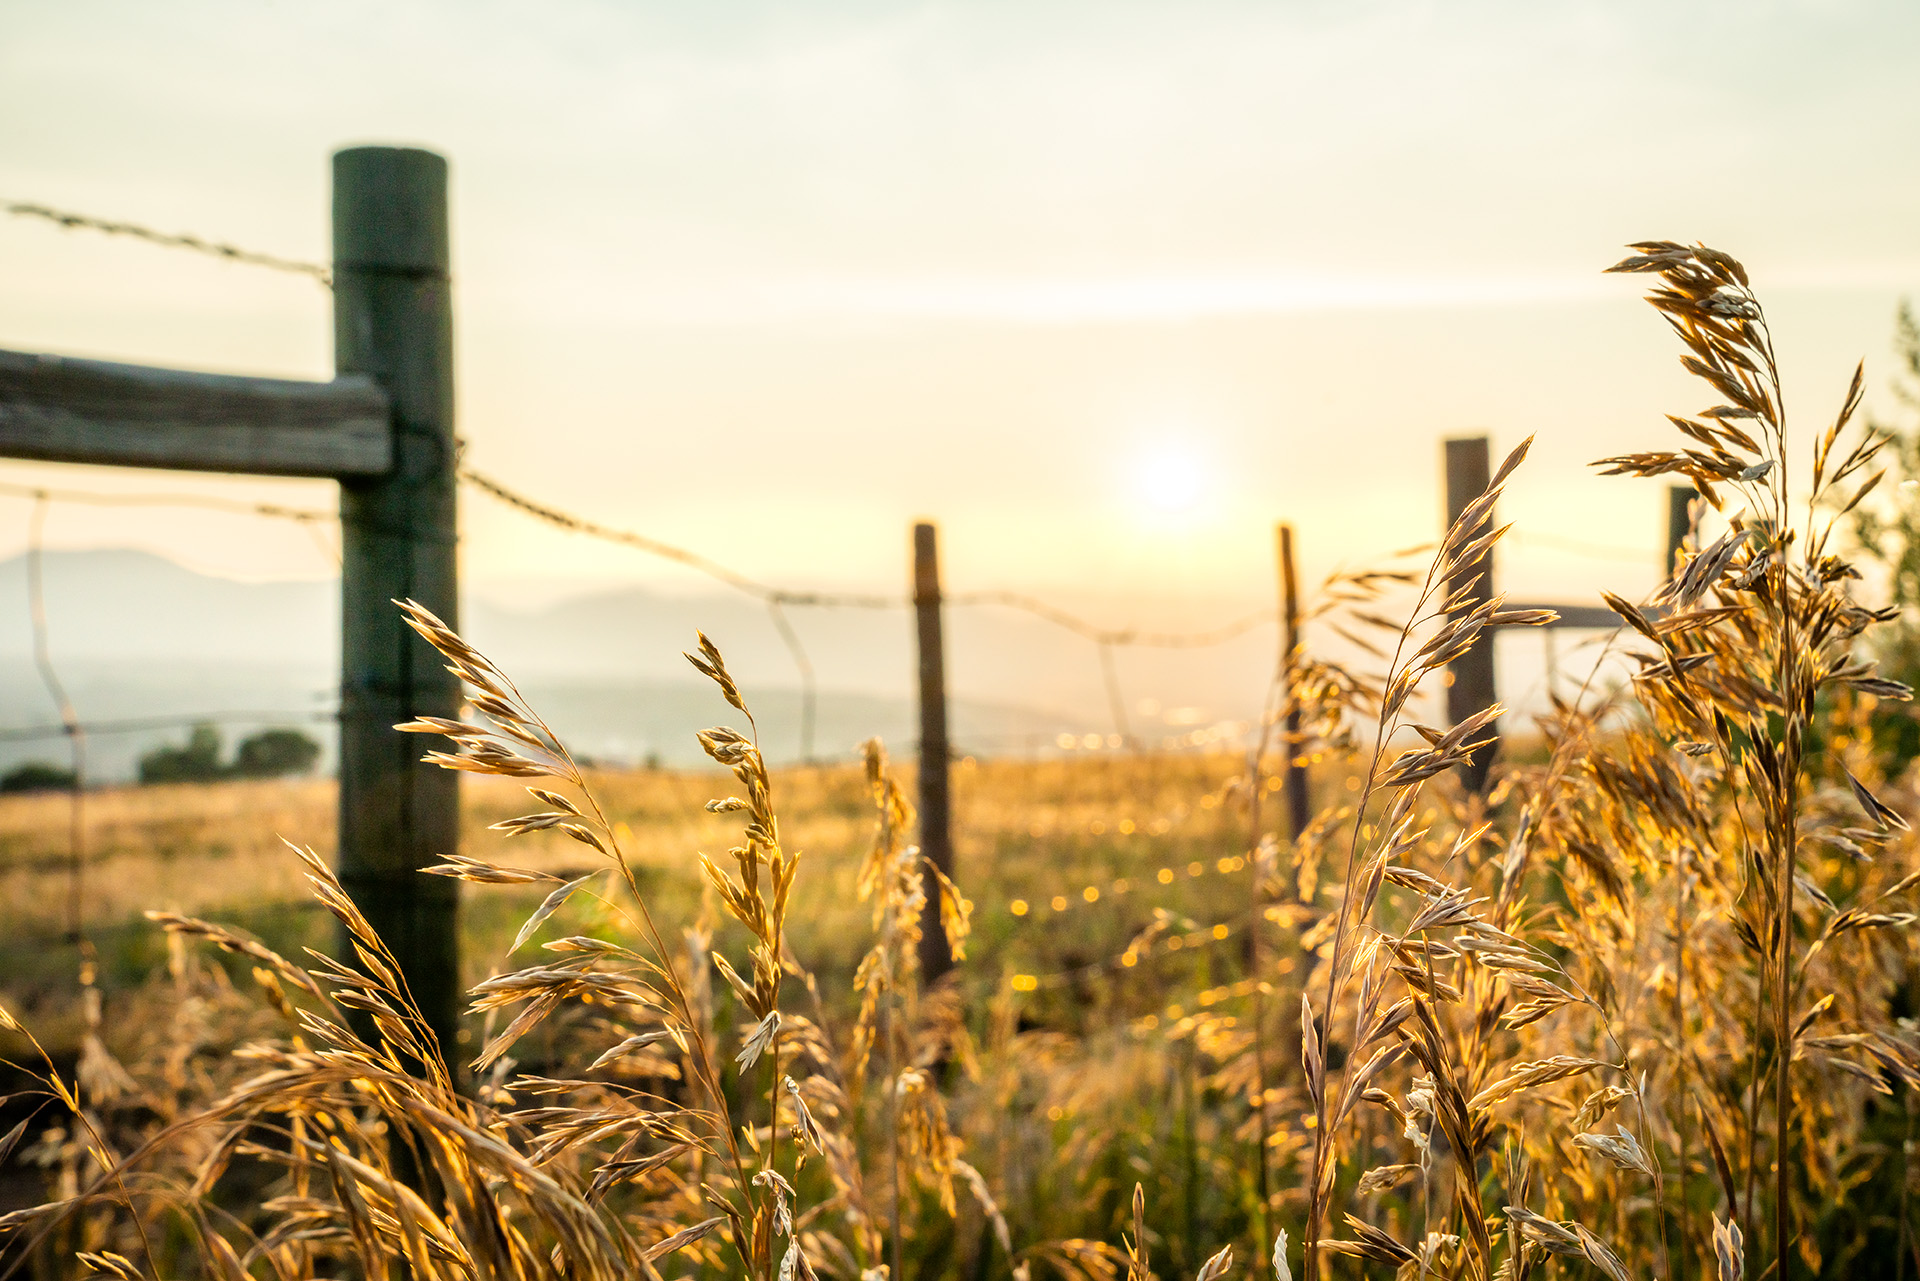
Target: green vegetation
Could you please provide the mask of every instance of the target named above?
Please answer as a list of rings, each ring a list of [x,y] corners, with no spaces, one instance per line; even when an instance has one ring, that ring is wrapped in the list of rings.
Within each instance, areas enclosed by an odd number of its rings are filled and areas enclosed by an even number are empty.
[[[266,729],[239,742],[231,762],[221,762],[222,740],[217,728],[204,722],[193,727],[185,744],[161,746],[139,758],[139,780],[144,784],[207,782],[222,778],[268,778],[309,773],[321,754],[320,745],[302,731],[284,728]]]
[[[0,777],[0,793],[26,793],[70,789],[76,777],[72,770],[43,762],[35,761],[22,764]]]

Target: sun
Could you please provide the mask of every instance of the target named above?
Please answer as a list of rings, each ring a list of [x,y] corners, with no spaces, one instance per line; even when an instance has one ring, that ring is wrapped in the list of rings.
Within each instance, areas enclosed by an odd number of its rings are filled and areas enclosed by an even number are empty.
[[[1202,453],[1185,440],[1162,440],[1143,448],[1134,459],[1131,474],[1135,495],[1150,512],[1169,517],[1188,515],[1200,508],[1212,490],[1213,470]]]

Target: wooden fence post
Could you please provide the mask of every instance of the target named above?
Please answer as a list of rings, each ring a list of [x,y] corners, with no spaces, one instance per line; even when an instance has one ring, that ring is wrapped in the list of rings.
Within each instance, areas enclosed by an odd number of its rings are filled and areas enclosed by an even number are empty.
[[[914,573],[914,600],[917,628],[919,716],[920,731],[918,772],[920,847],[924,856],[950,878],[953,874],[950,792],[950,749],[947,720],[941,600],[935,525],[923,521],[913,527]],[[939,886],[932,875],[922,875],[926,898],[920,954],[923,983],[931,984],[952,968],[952,957],[939,916]]]
[[[1282,779],[1291,839],[1297,839],[1309,823],[1309,781],[1306,767],[1298,762],[1301,754],[1301,713],[1294,696],[1296,680],[1295,662],[1299,644],[1299,601],[1292,528],[1288,523],[1278,525],[1278,558],[1280,563],[1282,598],[1282,639],[1287,706],[1284,723]]]
[[[457,627],[456,486],[446,160],[425,150],[361,146],[333,155],[333,238],[336,366],[339,373],[368,374],[391,400],[392,468],[382,476],[342,477],[342,675],[340,719],[339,870],[344,887],[390,947],[450,1066],[457,1065],[461,985],[456,881],[417,872],[459,851],[458,774],[419,762],[420,744],[391,726],[426,715],[456,717],[461,703],[460,687],[435,651],[407,628],[393,601],[412,598]]]
[[[1677,572],[1678,557],[1685,540],[1692,532],[1691,504],[1699,496],[1692,486],[1674,485],[1668,487],[1668,503],[1666,537],[1666,553],[1663,569],[1663,581],[1670,581]]]
[[[1470,649],[1448,666],[1447,709],[1449,720],[1456,724],[1495,704],[1496,696],[1493,646],[1490,632],[1484,632]],[[1444,441],[1446,525],[1450,529],[1469,504],[1486,490],[1490,480],[1490,439],[1484,436]],[[1464,613],[1492,598],[1493,559],[1490,549],[1448,582],[1448,591],[1455,604],[1454,614]],[[1500,748],[1497,738],[1474,754],[1474,759],[1460,770],[1463,785],[1473,792],[1486,792],[1491,768]],[[1494,528],[1490,511],[1484,524],[1470,538]]]

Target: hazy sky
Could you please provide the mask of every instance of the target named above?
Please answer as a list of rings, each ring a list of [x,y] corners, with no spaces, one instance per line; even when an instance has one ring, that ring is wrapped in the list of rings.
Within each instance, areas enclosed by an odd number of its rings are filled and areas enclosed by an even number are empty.
[[[1502,572],[1520,590],[1642,589],[1652,581],[1663,500],[1653,484],[1590,477],[1588,459],[1663,440],[1662,412],[1700,408],[1635,280],[1598,275],[1631,238],[1705,239],[1746,259],[1770,305],[1802,423],[1828,416],[1857,356],[1883,372],[1895,303],[1920,287],[1919,8],[1832,0],[1672,3],[1225,3],[593,3],[0,0],[0,195],[193,232],[295,257],[325,256],[328,152],[367,140],[432,146],[452,158],[461,429],[475,465],[565,507],[692,546],[766,580],[898,586],[911,517],[940,519],[956,586],[1008,585],[1078,596],[1116,623],[1182,605],[1197,624],[1271,589],[1271,522],[1295,520],[1311,573],[1430,536],[1437,520],[1439,439],[1484,430],[1501,450],[1538,431],[1538,449],[1506,509],[1521,527]],[[311,282],[17,219],[0,220],[0,347],[317,378],[330,370],[329,298]],[[151,546],[196,567],[254,577],[324,575],[331,563],[305,532],[227,516],[58,508],[48,533],[59,546]],[[470,581],[506,585],[639,578],[696,590],[684,572],[552,533],[469,495],[463,514]],[[201,489],[327,504],[329,487],[0,464],[0,482]],[[0,497],[0,556],[22,545],[27,505]]]

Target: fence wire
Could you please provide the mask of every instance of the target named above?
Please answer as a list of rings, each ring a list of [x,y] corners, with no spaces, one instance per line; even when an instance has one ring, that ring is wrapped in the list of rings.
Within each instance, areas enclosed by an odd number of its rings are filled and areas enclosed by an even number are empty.
[[[0,494],[31,498],[27,579],[37,667],[62,717],[59,724],[0,730],[0,741],[63,737],[70,741],[74,777],[69,836],[68,936],[85,947],[84,904],[86,737],[220,720],[329,720],[337,715],[332,709],[297,712],[223,712],[191,717],[154,717],[82,722],[55,671],[47,636],[41,555],[45,516],[52,501],[101,506],[179,506],[294,521],[315,532],[339,519],[334,511],[185,493],[109,493],[0,483]],[[691,549],[610,525],[535,499],[472,467],[461,465],[459,480],[523,515],[564,531],[613,543],[681,565],[764,603],[772,625],[791,655],[801,682],[803,759],[812,760],[817,698],[814,667],[787,611],[797,608],[906,609],[914,603],[906,594],[801,590],[763,582]],[[1103,626],[1027,593],[990,589],[944,594],[941,604],[958,608],[999,608],[1028,614],[1094,645],[1118,738],[1123,745],[1137,745],[1129,725],[1115,656],[1123,648],[1196,649],[1222,645],[1279,620],[1275,610],[1260,610],[1213,628],[1182,633]],[[224,261],[308,277],[331,289],[333,270],[324,264],[264,253],[186,233],[170,233],[127,221],[104,219],[29,201],[0,203],[6,214],[212,257]],[[1167,867],[1135,879],[1109,878],[1006,905],[1016,919],[1055,918],[1154,884],[1238,874],[1246,865],[1245,856],[1228,856]],[[1053,974],[1016,974],[1009,980],[1016,991],[1034,991],[1141,964],[1145,957],[1216,945],[1240,931],[1237,923],[1224,921],[1163,936],[1156,945],[1137,941],[1117,956]],[[1655,553],[1518,531],[1521,541],[1573,554],[1613,560],[1644,560]],[[1245,984],[1201,996],[1243,995]],[[1164,1011],[1168,1021],[1180,1019],[1185,1011],[1175,1004]]]
[[[743,574],[704,555],[657,538],[590,519],[533,498],[470,466],[460,467],[460,480],[512,509],[556,528],[624,546],[685,566],[765,603],[771,624],[790,654],[800,682],[802,759],[813,760],[818,701],[817,676],[809,654],[787,611],[791,607],[885,610],[910,608],[913,602],[904,594],[833,592],[779,587]],[[1261,611],[1212,630],[1177,633],[1100,626],[1031,595],[998,588],[943,595],[942,605],[959,608],[998,607],[1026,613],[1093,643],[1115,730],[1124,745],[1135,746],[1114,652],[1119,647],[1196,648],[1227,643],[1275,619],[1273,612]],[[310,532],[323,552],[338,565],[341,551],[325,541],[319,530],[338,521],[337,511],[179,491],[115,492],[0,482],[0,495],[105,507],[165,507],[194,508],[295,522]],[[0,731],[0,740],[54,736],[65,731],[51,726]],[[99,732],[159,726],[162,722],[99,722]],[[192,724],[204,718],[166,718],[168,725]],[[246,714],[222,712],[213,718],[240,719]]]
[[[36,668],[61,717],[61,732],[69,742],[70,778],[67,926],[68,941],[85,946],[83,903],[84,899],[86,756],[86,736],[75,709],[53,663],[49,641],[43,579],[42,544],[49,499],[44,492],[36,495],[29,520],[25,575]]]
[[[772,624],[794,662],[802,687],[802,757],[811,761],[818,696],[813,664],[785,609],[789,607],[891,609],[911,606],[910,597],[873,593],[833,593],[782,588],[753,579],[696,552],[632,531],[615,528],[532,498],[475,469],[462,466],[460,479],[508,506],[558,528],[626,546],[685,566],[766,603]],[[1214,629],[1186,633],[1144,632],[1134,628],[1103,627],[1030,595],[1006,590],[986,590],[945,595],[942,604],[958,607],[995,606],[1028,613],[1094,643],[1115,729],[1126,744],[1135,744],[1122,691],[1114,651],[1118,647],[1195,648],[1220,645],[1277,619],[1272,611],[1259,611]],[[160,247],[188,251],[236,263],[304,275],[332,288],[332,270],[326,265],[247,249],[188,233],[169,233],[126,220],[112,220],[28,201],[12,201],[0,206],[9,215],[48,221],[63,227],[132,238]],[[191,504],[310,521],[324,519],[321,513],[278,508],[270,504],[244,504],[205,500]],[[74,501],[136,503],[178,500],[92,495]],[[338,551],[322,546],[338,562]]]
[[[910,596],[869,593],[839,593],[779,588],[749,577],[696,552],[632,531],[613,527],[528,496],[463,463],[458,473],[461,480],[516,511],[563,530],[626,546],[690,568],[766,603],[773,626],[790,652],[802,685],[802,759],[814,758],[813,730],[817,703],[816,679],[810,657],[786,614],[786,607],[885,609],[908,608],[914,603]],[[1214,629],[1186,633],[1150,632],[1132,628],[1104,628],[1028,594],[995,589],[941,595],[943,607],[999,607],[1025,612],[1094,643],[1116,732],[1125,744],[1135,746],[1113,651],[1119,647],[1199,648],[1223,644],[1277,619],[1274,611],[1260,611]]]
[[[67,229],[85,229],[108,235],[131,238],[161,247],[185,250],[240,264],[307,276],[331,289],[333,272],[325,265],[249,250],[186,233],[168,233],[130,222],[104,219],[31,202],[14,201],[4,204],[4,212],[13,216],[45,220]]]

